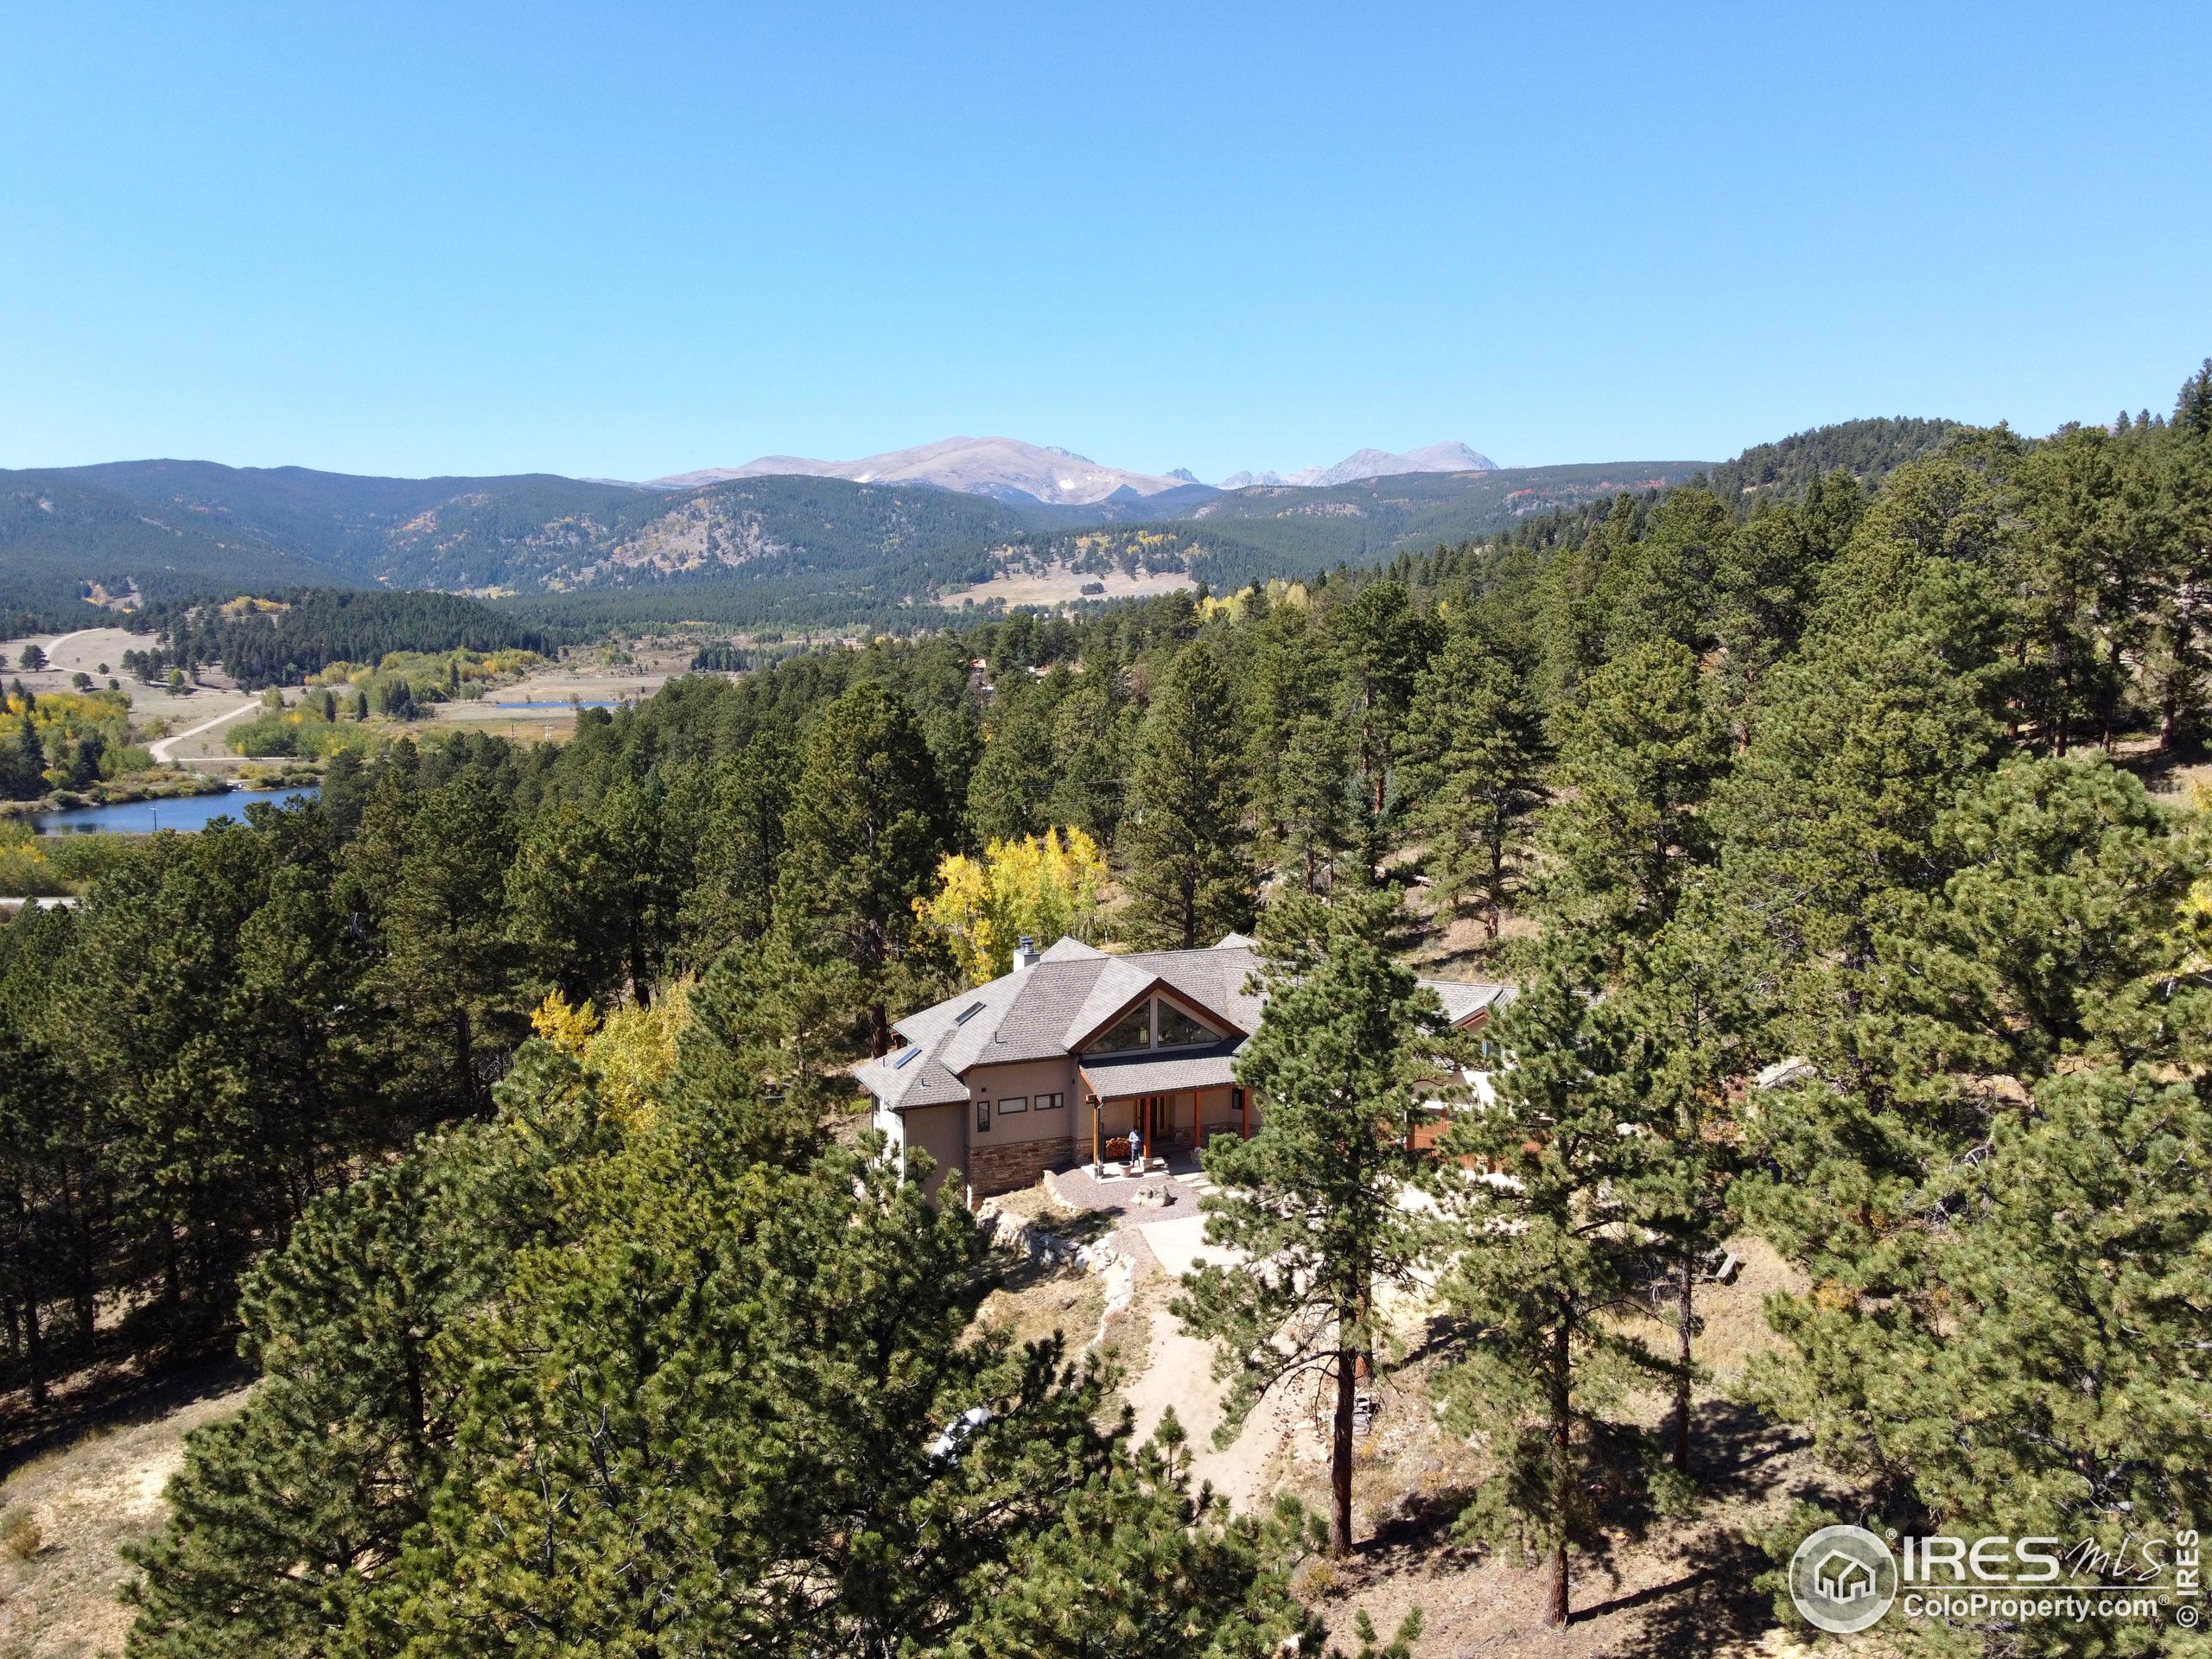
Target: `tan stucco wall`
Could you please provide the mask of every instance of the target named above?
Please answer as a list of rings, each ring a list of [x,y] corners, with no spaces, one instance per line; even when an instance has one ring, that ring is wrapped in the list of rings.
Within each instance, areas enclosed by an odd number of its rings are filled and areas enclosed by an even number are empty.
[[[1072,1063],[1065,1058],[1043,1061],[971,1067],[964,1076],[972,1101],[966,1123],[969,1143],[976,1146],[1037,1141],[1069,1141],[1076,1118],[1088,1116],[1075,1110],[1074,1098],[1078,1088]],[[994,1104],[990,1130],[980,1134],[974,1128],[973,1099],[989,1098]],[[1003,1114],[997,1103],[1010,1096],[1019,1096],[1033,1103],[1025,1111],[1009,1116]],[[1039,1111],[1033,1103],[1039,1094],[1058,1094],[1064,1103],[1058,1110]]]
[[[903,1113],[906,1130],[906,1145],[909,1151],[925,1151],[935,1160],[936,1169],[927,1185],[932,1193],[940,1185],[948,1170],[966,1170],[968,1163],[964,1124],[968,1106],[956,1104],[912,1109]]]

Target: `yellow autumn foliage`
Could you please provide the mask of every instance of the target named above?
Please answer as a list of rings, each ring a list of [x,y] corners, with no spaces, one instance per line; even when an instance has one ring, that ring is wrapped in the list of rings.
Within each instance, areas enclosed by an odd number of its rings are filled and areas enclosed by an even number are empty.
[[[557,989],[549,993],[531,1016],[538,1035],[572,1057],[592,1078],[611,1116],[626,1126],[649,1120],[658,1088],[674,1071],[681,1033],[690,1025],[689,999],[693,982],[687,978],[664,988],[650,1007],[628,1003],[601,1017],[588,999],[580,1006],[570,1005]]]
[[[953,854],[939,865],[938,892],[913,903],[918,918],[945,936],[969,982],[979,983],[1009,971],[1015,944],[1026,935],[1045,948],[1065,934],[1087,939],[1095,928],[1099,900],[1107,876],[1106,863],[1094,839],[1077,827],[1008,841],[992,841],[980,859]]]

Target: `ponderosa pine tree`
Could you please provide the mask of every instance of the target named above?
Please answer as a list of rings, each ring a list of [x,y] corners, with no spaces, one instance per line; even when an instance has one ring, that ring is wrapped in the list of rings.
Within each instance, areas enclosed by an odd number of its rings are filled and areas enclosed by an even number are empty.
[[[1536,809],[1544,802],[1543,771],[1548,757],[1541,715],[1524,682],[1510,665],[1470,635],[1455,635],[1418,677],[1404,733],[1405,771],[1414,804],[1408,827],[1444,906],[1473,907],[1484,917],[1488,939],[1497,940],[1504,910],[1521,888]]]
[[[1413,696],[1416,677],[1440,643],[1440,630],[1414,603],[1403,583],[1385,577],[1365,583],[1346,601],[1328,613],[1324,628],[1341,666],[1357,735],[1353,763],[1363,785],[1369,818],[1380,821],[1389,802],[1400,729]]]
[[[145,1574],[131,1592],[140,1611],[128,1648],[134,1659],[299,1659],[331,1653],[359,1604],[391,1569],[408,1532],[423,1522],[454,1440],[459,1388],[471,1362],[444,1339],[499,1291],[522,1247],[557,1236],[564,1208],[553,1174],[593,1152],[601,1117],[575,1065],[543,1045],[531,1047],[500,1086],[501,1121],[426,1138],[404,1158],[318,1201],[289,1244],[258,1267],[242,1297],[243,1351],[262,1378],[244,1411],[194,1433],[168,1495],[173,1514],[163,1531],[133,1556]]]
[[[2018,760],[1982,779],[1936,826],[1933,848],[1953,872],[1936,892],[1908,895],[1875,938],[1872,957],[1801,1031],[1817,1077],[1761,1096],[1745,1116],[1762,1167],[1738,1185],[1746,1212],[1820,1289],[1777,1304],[1770,1313],[1794,1350],[1789,1365],[1767,1372],[1767,1397],[1814,1429],[1831,1460],[1910,1499],[1913,1474],[1885,1448],[1919,1429],[1891,1421],[1892,1376],[1955,1332],[1958,1306],[1942,1265],[1977,1212],[1980,1161],[2017,1128],[2037,1146],[2046,1111],[2136,1117],[2145,1077],[2130,1067],[2199,1067],[2212,1007],[2185,971],[2190,949],[2183,908],[2196,854],[2128,777],[2095,761]],[[2181,1198],[2202,1175],[2178,1163],[2165,1171]]]
[[[1209,644],[1199,640],[1182,649],[1153,693],[1152,706],[1139,734],[1130,779],[1130,803],[1117,845],[1132,900],[1130,914],[1138,939],[1154,946],[1189,949],[1251,924],[1255,899],[1254,871],[1244,845],[1244,794],[1236,715],[1225,678]]]
[[[779,875],[778,916],[804,954],[814,959],[842,961],[852,968],[868,1020],[870,1052],[879,1056],[891,1047],[889,1005],[916,929],[912,902],[930,892],[939,861],[952,841],[952,814],[926,743],[905,701],[877,683],[859,684],[822,710],[806,741],[782,831],[786,852]]]
[[[836,1148],[798,1172],[752,1160],[715,1117],[679,1108],[641,1126],[622,1150],[575,1184],[581,1248],[525,1256],[472,1343],[485,1355],[458,1401],[454,1452],[429,1515],[353,1628],[403,1632],[416,1650],[460,1655],[530,1650],[618,1655],[647,1635],[664,1648],[693,1652],[839,1652],[880,1659],[940,1646],[976,1611],[966,1586],[1058,1516],[1107,1464],[1112,1441],[1092,1423],[1103,1401],[1096,1376],[1063,1366],[1057,1341],[1015,1350],[1003,1334],[976,1338],[969,1320],[988,1277],[986,1236],[962,1205],[935,1204],[883,1162]]]
[[[755,943],[766,936],[773,921],[777,874],[784,847],[783,826],[796,771],[796,752],[779,733],[766,733],[754,738],[737,754],[715,766],[709,784],[694,855],[694,879],[678,901],[684,966],[700,972],[734,944]]]
[[[1423,1166],[1410,1145],[1425,1100],[1452,1096],[1446,1064],[1457,1047],[1440,1005],[1390,954],[1397,897],[1362,882],[1343,881],[1325,900],[1292,891],[1278,900],[1263,924],[1268,1009],[1237,1064],[1238,1080],[1266,1101],[1262,1126],[1249,1141],[1216,1141],[1201,1154],[1218,1192],[1204,1199],[1207,1243],[1241,1253],[1237,1267],[1205,1266],[1188,1274],[1173,1311],[1192,1332],[1217,1343],[1215,1372],[1230,1383],[1219,1440],[1232,1433],[1264,1395],[1305,1380],[1332,1389],[1331,1546],[1339,1556],[1352,1549],[1351,1464],[1358,1366],[1380,1346],[1375,1297],[1384,1286],[1404,1291],[1434,1243],[1428,1223],[1400,1202]]]
[[[1726,914],[1701,887],[1690,893],[1681,912],[1653,941],[1631,950],[1599,1017],[1608,1028],[1641,1155],[1619,1179],[1638,1225],[1653,1239],[1669,1288],[1675,1339],[1672,1371],[1674,1468],[1687,1475],[1691,1452],[1697,1288],[1708,1257],[1717,1253],[1734,1226],[1733,1184],[1743,1166],[1745,1150],[1733,1103],[1743,1078],[1755,1068],[1752,1041],[1761,1003],[1752,969],[1760,955],[1728,936]]]
[[[986,728],[987,742],[972,773],[967,798],[968,830],[975,843],[1014,840],[1040,833],[1049,826],[1049,802],[1057,781],[1052,721],[1058,704],[1072,688],[1072,678],[1063,667],[1039,682],[1017,669],[1014,679],[1002,683]]]
[[[524,1027],[520,954],[512,939],[504,901],[506,874],[514,856],[516,826],[506,805],[466,776],[424,792],[413,790],[404,767],[388,772],[365,812],[361,831],[343,858],[345,901],[372,927],[376,956],[361,984],[380,1014],[388,1077],[394,1086],[452,1101],[463,1110],[480,1110],[488,1099],[486,1072],[493,1061],[519,1041]]]
[[[2205,1529],[2212,1515],[2212,1386],[2196,1359],[2212,1336],[2212,1274],[2202,1244],[2212,1232],[2212,1122],[2196,1087],[2143,1067],[2076,1071],[2047,1079],[2037,1090],[2033,1113],[1999,1116],[1986,1154],[1968,1168],[1929,1265],[1929,1284],[1943,1303],[1941,1326],[1892,1328],[1868,1358],[1880,1407],[1866,1463],[1906,1487],[1932,1529],[1960,1536],[2055,1536],[2069,1552],[2087,1540],[2118,1560],[2133,1543]],[[2160,1626],[2097,1610],[2086,1618],[2026,1617],[2005,1632],[2011,1650],[2058,1658],[2092,1650],[2120,1656],[2175,1652]]]
[[[1305,892],[1314,893],[1326,886],[1339,858],[1353,845],[1358,810],[1354,797],[1350,746],[1339,721],[1311,715],[1301,717],[1291,728],[1278,761],[1273,799],[1277,855],[1285,879],[1295,879]]]
[[[1447,1427],[1485,1437],[1494,1467],[1459,1523],[1471,1536],[1515,1542],[1548,1562],[1548,1624],[1564,1628],[1571,1615],[1571,1555],[1606,1550],[1610,1528],[1631,1522],[1649,1486],[1642,1435],[1611,1418],[1628,1389],[1669,1370],[1629,1331],[1643,1252],[1631,1188],[1654,1152],[1634,1128],[1640,1106],[1624,1084],[1616,1032],[1597,1016],[1592,988],[1572,959],[1560,959],[1522,992],[1492,1037],[1516,1058],[1497,1077],[1497,1099],[1458,1116],[1443,1144],[1446,1157],[1491,1174],[1443,1179],[1437,1187],[1451,1226],[1451,1263],[1438,1289],[1455,1320],[1454,1358],[1439,1384]]]
[[[1673,918],[1690,872],[1712,861],[1718,839],[1707,810],[1707,799],[1729,760],[1726,734],[1701,681],[1695,656],[1678,642],[1661,641],[1637,646],[1592,676],[1567,728],[1560,771],[1567,795],[1547,816],[1545,838],[1552,856],[1544,897],[1548,910],[1600,956],[1614,956],[1631,940],[1653,937]]]
[[[1280,1503],[1268,1516],[1234,1516],[1210,1485],[1192,1495],[1185,1436],[1170,1406],[1151,1440],[1097,1475],[1067,1505],[1063,1523],[1025,1539],[1010,1554],[977,1575],[975,1618],[944,1645],[942,1659],[1086,1659],[1106,1654],[1134,1659],[1262,1659],[1278,1654],[1320,1652],[1319,1623],[1291,1595],[1289,1570],[1306,1550],[1305,1514],[1294,1501]]]

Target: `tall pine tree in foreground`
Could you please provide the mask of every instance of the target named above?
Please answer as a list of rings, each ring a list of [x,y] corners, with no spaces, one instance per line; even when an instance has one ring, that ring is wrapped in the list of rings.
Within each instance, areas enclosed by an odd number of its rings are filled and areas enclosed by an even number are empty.
[[[1435,1080],[1454,1045],[1433,994],[1421,990],[1388,949],[1397,904],[1394,894],[1346,881],[1326,901],[1293,892],[1279,901],[1266,920],[1268,1010],[1238,1064],[1238,1078],[1266,1102],[1262,1127],[1249,1141],[1216,1141],[1203,1156],[1218,1192],[1205,1198],[1208,1243],[1237,1253],[1237,1266],[1207,1265],[1187,1275],[1173,1311],[1190,1330],[1218,1344],[1216,1372],[1230,1383],[1220,1437],[1233,1433],[1264,1394],[1306,1382],[1332,1393],[1331,1547],[1340,1555],[1352,1548],[1351,1465],[1358,1364],[1381,1345],[1376,1298],[1386,1287],[1404,1291],[1433,1243],[1427,1224],[1400,1202],[1421,1166],[1409,1145],[1425,1096],[1450,1092]]]
[[[1571,1556],[1605,1554],[1613,1529],[1636,1524],[1650,1491],[1643,1436],[1615,1418],[1627,1392],[1668,1373],[1625,1325],[1634,1309],[1643,1249],[1630,1188],[1651,1152],[1635,1126],[1637,1103],[1622,1084],[1617,1033],[1596,1017],[1589,985],[1557,968],[1535,982],[1502,1020],[1496,1037],[1516,1061],[1497,1075],[1497,1099],[1459,1116],[1444,1143],[1446,1152],[1481,1173],[1440,1184],[1456,1247],[1440,1290],[1454,1319],[1456,1357],[1440,1384],[1448,1427],[1486,1440],[1494,1469],[1461,1518],[1461,1531],[1483,1540],[1511,1541],[1548,1561],[1548,1624],[1564,1628],[1571,1615]]]

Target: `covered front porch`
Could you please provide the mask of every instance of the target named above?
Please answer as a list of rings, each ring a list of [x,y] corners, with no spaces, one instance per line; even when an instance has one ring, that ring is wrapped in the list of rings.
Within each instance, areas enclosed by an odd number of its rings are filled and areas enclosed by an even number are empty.
[[[1235,1043],[1220,1043],[1166,1057],[1152,1052],[1082,1058],[1078,1064],[1081,1116],[1076,1128],[1079,1146],[1087,1137],[1091,1174],[1097,1179],[1110,1179],[1116,1171],[1132,1179],[1157,1170],[1196,1169],[1198,1150],[1224,1133],[1248,1138],[1255,1126],[1253,1103],[1234,1077]],[[1132,1135],[1140,1141],[1145,1155],[1141,1167],[1132,1158]]]

